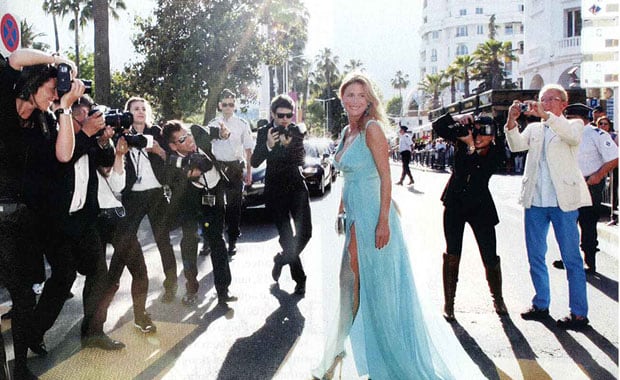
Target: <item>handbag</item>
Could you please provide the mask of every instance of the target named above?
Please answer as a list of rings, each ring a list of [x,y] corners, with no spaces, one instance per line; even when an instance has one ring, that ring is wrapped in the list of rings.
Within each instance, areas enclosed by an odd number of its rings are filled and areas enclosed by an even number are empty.
[[[336,220],[335,228],[338,235],[344,235],[346,232],[346,214],[344,213],[339,213]]]

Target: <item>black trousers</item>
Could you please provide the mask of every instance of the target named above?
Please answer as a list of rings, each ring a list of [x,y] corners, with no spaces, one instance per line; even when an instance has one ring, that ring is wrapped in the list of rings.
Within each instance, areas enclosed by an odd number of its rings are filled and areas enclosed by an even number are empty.
[[[240,235],[240,224],[242,205],[242,194],[244,185],[243,178],[243,162],[234,161],[232,162],[223,162],[224,169],[229,181],[225,184],[226,202],[225,221],[228,239],[228,241],[236,241]]]
[[[123,194],[123,204],[126,210],[126,216],[120,221],[118,226],[117,243],[114,256],[119,255],[120,263],[133,263],[139,271],[144,262],[143,253],[137,237],[137,233],[141,222],[145,216],[148,216],[154,239],[160,253],[165,279],[163,284],[166,289],[176,289],[177,283],[177,267],[173,249],[170,240],[168,214],[168,205],[165,199],[161,188],[137,192],[131,191]],[[144,276],[140,272],[138,276]]]
[[[405,178],[405,176],[408,176],[411,182],[412,181],[413,183],[413,180],[409,165],[410,165],[411,159],[411,151],[407,150],[400,152],[401,159],[402,165],[402,170],[400,180],[401,183]]]
[[[107,316],[107,306],[101,302],[106,288],[107,270],[105,255],[94,221],[83,226],[79,234],[68,233],[58,229],[52,229],[49,240],[49,249],[44,253],[51,268],[51,276],[45,283],[44,289],[34,310],[36,316],[35,325],[35,331],[39,339],[52,327],[64,305],[65,301],[78,272],[86,276],[83,292],[83,301],[84,317],[81,328],[82,337],[103,334],[103,325]]]
[[[578,222],[581,230],[581,243],[580,245],[585,257],[585,262],[587,266],[594,269],[596,268],[595,257],[598,250],[598,244],[597,223],[599,218],[604,186],[604,181],[602,181],[598,184],[588,186],[592,201],[592,206],[583,207],[579,208]]]
[[[110,263],[107,279],[107,289],[105,293],[103,302],[110,304],[114,296],[120,285],[120,278],[125,267],[127,267],[132,277],[131,288],[131,292],[134,310],[134,315],[136,318],[144,315],[148,289],[148,276],[145,261],[139,245],[126,250],[124,255],[121,255],[117,249],[118,245],[118,241],[125,232],[117,227],[122,219],[100,216],[97,220],[97,228],[99,232],[103,251],[105,252],[107,244],[111,244],[114,250]]]
[[[300,255],[312,236],[312,230],[311,213],[308,190],[304,187],[297,190],[283,192],[280,194],[271,195],[266,202],[266,206],[268,211],[272,217],[279,234],[279,243],[283,250],[282,255],[282,264],[288,264],[290,268],[291,276],[297,283],[305,283],[306,277],[302,263],[300,259]],[[294,232],[291,225],[291,219],[295,229]]]
[[[496,266],[499,261],[496,251],[496,237],[495,226],[474,219],[469,217],[468,210],[457,207],[445,207],[443,221],[446,244],[446,253],[459,256],[461,255],[465,223],[469,223],[471,227],[478,245],[482,260],[485,268],[492,268]]]
[[[15,357],[14,368],[26,368],[27,346],[37,338],[33,332],[33,312],[36,302],[35,294],[32,290],[32,283],[44,282],[43,246],[39,245],[41,239],[38,233],[40,226],[34,218],[33,214],[23,205],[14,205],[16,209],[7,210],[3,204],[4,211],[0,213],[0,284],[8,290],[12,300],[12,313],[11,330]],[[6,359],[3,340],[0,339],[0,359],[4,365]]]
[[[211,260],[213,268],[214,284],[218,296],[226,296],[232,279],[229,265],[228,254],[223,236],[226,203],[224,184],[222,180],[213,191],[216,195],[216,202],[214,206],[202,205],[202,212],[201,225],[203,229],[203,236],[205,236],[211,250]],[[194,254],[191,258],[195,258],[197,251],[197,247],[193,250]]]

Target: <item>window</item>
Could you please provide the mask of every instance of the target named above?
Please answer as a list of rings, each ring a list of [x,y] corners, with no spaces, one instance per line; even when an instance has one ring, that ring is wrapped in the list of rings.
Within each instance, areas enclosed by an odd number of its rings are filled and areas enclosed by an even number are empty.
[[[468,50],[467,46],[463,44],[460,44],[457,46],[456,53],[457,56],[466,55],[468,54]]]
[[[437,40],[435,39],[439,39],[439,31],[432,31],[432,39]]]
[[[466,16],[467,14],[467,10],[465,9],[460,9],[459,11],[459,15],[462,16]]]
[[[580,36],[581,34],[582,21],[581,16],[581,9],[571,9],[566,11],[565,16],[565,20],[566,26],[565,33],[566,33],[565,37],[573,37]]]
[[[435,75],[436,74],[438,73],[437,67],[436,66],[432,66],[434,67],[431,67],[431,74]]]
[[[522,13],[523,11],[524,13],[524,6],[523,4],[519,4],[518,7],[518,11]]]
[[[457,26],[456,37],[466,36],[468,35],[467,30],[467,26],[459,26],[458,28]]]
[[[431,51],[431,55],[430,60],[432,62],[436,62],[437,60],[437,51],[436,49],[432,49]]]
[[[426,51],[422,51],[420,54],[420,58],[422,62],[425,62],[426,60]]]
[[[479,35],[483,35],[484,33],[484,26],[482,25],[478,25],[477,28],[477,34]]]
[[[483,8],[479,7],[477,7],[475,11],[476,14],[483,14]]]
[[[505,25],[505,35],[513,35],[514,31],[513,30],[513,26],[512,24],[509,24]]]
[[[505,75],[508,77],[512,76],[513,66],[513,65],[512,61],[507,61],[506,63],[505,61],[504,72],[505,70]]]

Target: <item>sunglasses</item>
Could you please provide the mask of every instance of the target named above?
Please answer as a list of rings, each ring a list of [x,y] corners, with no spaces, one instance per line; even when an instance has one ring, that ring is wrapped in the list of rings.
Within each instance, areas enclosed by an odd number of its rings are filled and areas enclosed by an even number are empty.
[[[609,123],[605,122],[599,122],[598,125],[611,125]]]
[[[290,113],[276,113],[276,117],[280,119],[286,118],[290,118],[289,119],[293,117],[293,113],[292,112]]]
[[[472,133],[475,136],[479,135],[482,136],[494,136],[495,134],[496,129],[494,125],[480,125],[480,128],[475,128]]]
[[[235,105],[235,103],[221,103],[221,106],[224,107],[234,107]]]
[[[180,144],[183,144],[190,136],[191,138],[191,133],[187,132],[189,133],[187,133],[179,138],[176,142]]]

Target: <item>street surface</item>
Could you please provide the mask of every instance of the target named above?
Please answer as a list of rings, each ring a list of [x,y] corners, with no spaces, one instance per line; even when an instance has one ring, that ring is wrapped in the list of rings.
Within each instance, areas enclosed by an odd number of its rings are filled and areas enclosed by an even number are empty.
[[[272,257],[279,249],[276,231],[262,209],[249,211],[245,216],[237,254],[231,262],[232,279],[231,292],[240,298],[226,310],[217,309],[209,257],[199,257],[200,301],[196,307],[185,307],[179,302],[184,292],[184,280],[181,272],[176,303],[160,303],[162,277],[160,257],[145,222],[141,228],[140,235],[148,265],[150,281],[147,308],[159,330],[154,335],[143,335],[134,328],[130,292],[130,274],[125,270],[119,291],[109,311],[106,329],[111,336],[124,342],[128,348],[118,352],[79,348],[79,329],[83,277],[79,276],[72,290],[76,296],[67,302],[56,324],[44,337],[50,353],[46,358],[30,357],[29,366],[43,379],[219,379],[279,379],[286,380],[309,379],[311,369],[320,359],[327,321],[333,318],[338,294],[337,278],[343,241],[333,230],[342,183],[340,176],[324,197],[312,197],[313,236],[302,257],[308,278],[306,297],[293,295],[294,284],[286,266],[278,287],[271,280]],[[488,379],[618,379],[618,227],[605,228],[601,234],[602,250],[597,259],[599,274],[587,277],[591,328],[582,332],[565,331],[555,328],[555,320],[568,315],[568,292],[565,272],[551,267],[551,262],[560,256],[551,232],[547,259],[552,287],[551,319],[545,322],[523,321],[518,314],[527,308],[533,295],[524,244],[521,208],[517,202],[521,176],[495,176],[490,182],[501,220],[497,227],[498,245],[504,279],[504,296],[510,315],[500,319],[494,312],[479,253],[469,227],[466,232],[455,306],[457,322],[449,326]],[[442,207],[439,197],[450,173],[414,169],[415,186],[393,186],[393,196],[401,210],[403,226],[420,295],[428,297],[439,318],[443,302],[441,271],[441,256],[445,246],[442,227]],[[352,357],[347,355],[341,370],[341,379],[357,379]],[[182,268],[179,249],[180,229],[172,233],[180,272]],[[10,303],[5,292],[0,294],[0,312],[7,311]],[[10,322],[2,321],[5,340],[10,346]],[[391,166],[394,183],[400,173],[400,165],[396,163]]]

